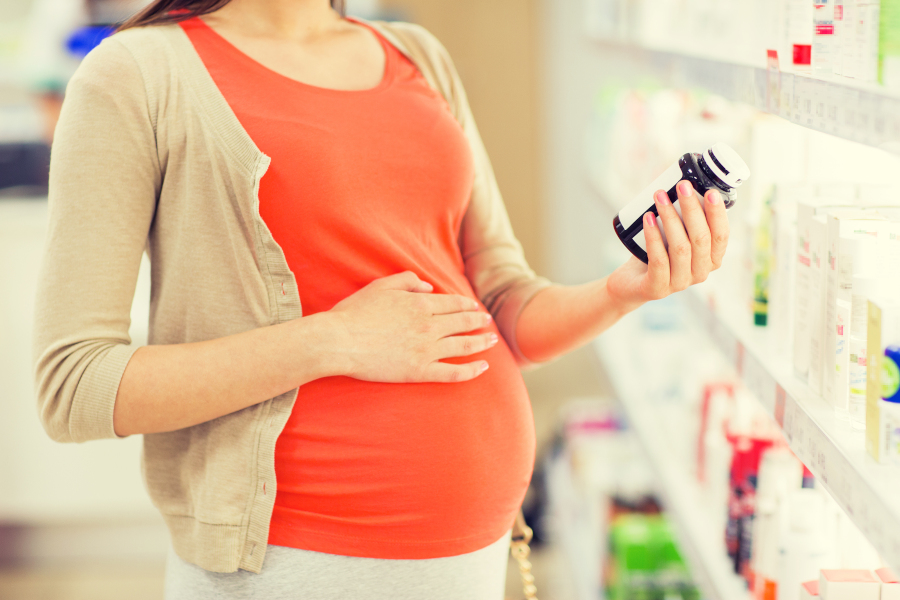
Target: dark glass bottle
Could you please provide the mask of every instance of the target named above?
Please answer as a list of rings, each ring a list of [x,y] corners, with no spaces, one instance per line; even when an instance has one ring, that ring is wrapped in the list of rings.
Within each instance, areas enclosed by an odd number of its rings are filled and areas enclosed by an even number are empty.
[[[646,263],[647,256],[643,230],[643,216],[647,211],[659,216],[652,196],[658,190],[663,189],[680,215],[676,185],[680,180],[687,180],[702,197],[708,190],[714,189],[719,192],[726,209],[732,208],[737,198],[736,188],[750,176],[748,167],[735,151],[721,141],[703,153],[686,153],[648,186],[616,215],[613,222],[616,233],[624,245],[638,258]],[[660,220],[659,225],[664,234],[664,230]]]

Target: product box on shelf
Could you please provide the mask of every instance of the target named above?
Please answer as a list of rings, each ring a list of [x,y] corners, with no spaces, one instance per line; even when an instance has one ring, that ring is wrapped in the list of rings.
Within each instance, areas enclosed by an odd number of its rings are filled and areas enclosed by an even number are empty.
[[[837,44],[834,68],[834,74],[845,78],[868,82],[876,81],[877,73],[879,7],[879,0],[838,0],[835,4],[835,35]]]
[[[699,600],[699,594],[677,546],[668,520],[663,515],[625,514],[615,518],[610,529],[610,553],[607,568],[607,596],[612,600],[624,600],[641,597],[677,597],[689,600]]]
[[[779,332],[773,338],[776,352],[781,356],[789,357],[792,351],[794,331],[792,325],[794,318],[797,259],[797,216],[798,204],[795,200],[801,193],[799,185],[778,184],[775,189],[775,201],[772,207],[773,253],[772,251],[773,266],[770,277],[768,307],[768,325],[772,331]]]
[[[871,571],[860,569],[824,569],[820,572],[819,585],[819,593],[822,600],[880,600],[880,582]]]
[[[818,580],[813,580],[802,583],[800,587],[799,600],[818,600],[820,597],[818,591],[819,589],[818,584]]]
[[[887,88],[895,91],[900,89],[900,0],[881,0],[880,7],[880,20],[878,58],[878,81]]]
[[[814,393],[822,394],[824,374],[823,370],[825,353],[824,332],[826,297],[825,291],[827,279],[826,261],[827,243],[827,223],[825,215],[814,215],[810,223],[809,233],[810,247],[810,265],[809,300],[808,309],[810,313],[808,340],[809,348],[808,384]]]
[[[900,600],[900,582],[890,568],[884,568],[878,569],[874,572],[881,584],[881,591],[880,600]]]
[[[850,200],[817,197],[813,200],[798,202],[796,219],[797,225],[796,242],[797,246],[796,267],[794,278],[793,364],[795,373],[804,380],[809,380],[814,390],[821,391],[821,366],[816,367],[815,373],[810,373],[810,356],[813,334],[821,329],[820,325],[825,302],[824,293],[824,257],[827,233],[825,217],[828,211],[854,210],[846,205]],[[816,355],[821,357],[820,349]]]
[[[824,341],[824,357],[822,390],[825,400],[834,406],[842,419],[849,419],[849,381],[847,377],[849,366],[849,329],[853,266],[853,257],[859,246],[854,241],[864,237],[877,238],[885,222],[884,217],[874,211],[853,210],[830,211],[827,216],[826,277],[825,312],[822,333]]]
[[[885,348],[892,344],[900,343],[900,298],[884,298],[879,296],[870,300],[868,306],[867,359],[866,437],[866,450],[877,462],[888,462],[889,456],[887,445],[889,439],[888,424],[884,422],[891,415],[893,406],[887,406],[882,399],[882,362]]]

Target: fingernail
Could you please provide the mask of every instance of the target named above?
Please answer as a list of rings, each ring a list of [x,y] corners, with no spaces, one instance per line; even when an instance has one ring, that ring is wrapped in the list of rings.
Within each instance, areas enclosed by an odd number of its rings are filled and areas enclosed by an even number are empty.
[[[490,322],[492,319],[492,317],[490,313],[485,313],[485,317],[488,322]]]
[[[656,226],[655,218],[653,212],[646,212],[644,218],[644,228],[652,228]]]
[[[713,205],[717,204],[720,200],[720,194],[715,190],[711,190],[707,196],[707,202],[709,205]]]
[[[497,334],[491,334],[490,339],[490,341],[491,345],[492,345],[496,344],[499,340]]]
[[[692,195],[692,187],[689,182],[685,181],[678,182],[678,189],[680,196],[685,197]]]
[[[489,367],[488,363],[486,362],[482,362],[481,367],[481,372],[482,372],[486,371]]]
[[[661,205],[669,204],[669,199],[667,194],[663,191],[658,191],[655,195],[655,199],[658,206],[663,206]]]
[[[433,285],[427,282],[422,282],[425,287],[426,287],[428,291],[433,291],[434,288]]]

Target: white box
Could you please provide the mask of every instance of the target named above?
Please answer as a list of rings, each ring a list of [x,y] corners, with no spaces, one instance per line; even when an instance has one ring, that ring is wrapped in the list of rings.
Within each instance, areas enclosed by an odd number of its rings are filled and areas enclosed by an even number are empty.
[[[885,567],[875,571],[876,575],[881,582],[881,600],[900,600],[900,582],[891,570]]]
[[[818,592],[819,586],[818,580],[813,580],[801,584],[800,589],[799,600],[819,600],[820,597]]]
[[[810,264],[809,295],[808,307],[809,311],[809,355],[808,384],[814,393],[822,394],[823,372],[825,360],[824,347],[824,331],[826,296],[825,292],[826,282],[826,274],[827,224],[824,216],[816,215],[811,220],[809,231]]]
[[[798,247],[797,238],[797,202],[790,200],[795,186],[778,185],[776,189],[776,200],[772,206],[773,220],[772,224],[773,236],[773,264],[771,272],[768,299],[768,330],[774,333],[772,339],[776,353],[781,357],[790,358],[793,351],[794,320],[793,315],[795,306],[794,295]]]
[[[852,256],[842,238],[857,239],[867,236],[877,240],[886,220],[883,216],[874,211],[855,210],[830,210],[826,218],[827,224],[825,310],[822,324],[824,345],[823,354],[825,358],[822,381],[822,394],[826,401],[842,411],[848,418],[849,388],[843,385],[838,390],[837,373],[846,374],[850,364],[843,365],[843,370],[837,371],[835,361],[838,348],[837,300],[841,300],[849,304],[851,300],[852,286]],[[845,363],[849,355],[845,350],[840,356]]]
[[[824,215],[827,211],[837,208],[833,199],[827,201],[819,200],[797,202],[796,215],[797,228],[796,237],[796,260],[794,277],[793,310],[793,357],[792,361],[795,373],[805,381],[809,375],[811,327],[813,323],[810,304],[812,283],[811,248],[811,230],[813,218],[817,215]],[[832,205],[826,205],[829,201]]]
[[[834,570],[822,569],[820,573],[819,584],[819,593],[822,600],[880,600],[881,583],[871,571],[854,569]]]

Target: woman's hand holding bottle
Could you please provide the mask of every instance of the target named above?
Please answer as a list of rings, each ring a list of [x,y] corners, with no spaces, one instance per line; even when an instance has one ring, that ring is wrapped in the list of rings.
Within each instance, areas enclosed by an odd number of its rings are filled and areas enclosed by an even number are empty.
[[[499,341],[495,333],[470,334],[487,326],[492,318],[474,300],[463,296],[444,294],[431,294],[434,288],[409,271],[376,280],[340,302],[324,315],[332,322],[329,329],[334,335],[333,357],[337,361],[339,373],[361,380],[398,383],[421,382],[459,382],[473,379],[488,369],[488,363],[482,360],[461,364],[444,363],[442,359],[467,356],[490,349]]]
[[[681,208],[681,218],[664,191],[655,192],[654,201],[666,234],[668,250],[665,245],[655,216],[651,211],[643,215],[643,227],[647,247],[648,265],[633,257],[611,274],[608,280],[608,292],[626,311],[651,300],[663,298],[688,286],[705,281],[711,271],[718,269],[722,263],[729,237],[729,225],[725,207],[719,193],[710,189],[702,199],[688,181],[680,181],[677,186],[678,202]]]

